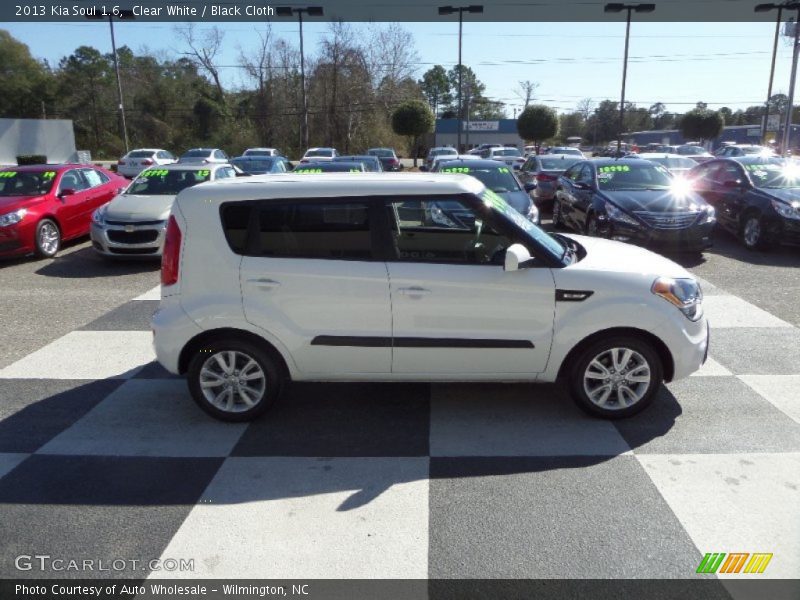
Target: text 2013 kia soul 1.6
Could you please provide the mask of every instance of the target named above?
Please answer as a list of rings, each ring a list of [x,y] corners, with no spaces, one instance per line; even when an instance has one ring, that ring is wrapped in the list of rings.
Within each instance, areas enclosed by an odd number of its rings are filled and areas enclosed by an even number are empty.
[[[162,267],[162,300],[152,320],[157,358],[169,372],[187,375],[191,395],[206,412],[222,420],[243,421],[259,415],[275,401],[287,381],[566,381],[577,404],[592,414],[612,418],[635,414],[649,403],[662,382],[685,377],[699,368],[707,355],[708,333],[699,285],[683,267],[644,249],[604,239],[548,234],[522,216],[475,178],[463,175],[397,174],[292,175],[286,174],[200,184],[179,193],[168,222]],[[445,202],[462,205],[458,220],[446,225],[431,219],[429,207]]]

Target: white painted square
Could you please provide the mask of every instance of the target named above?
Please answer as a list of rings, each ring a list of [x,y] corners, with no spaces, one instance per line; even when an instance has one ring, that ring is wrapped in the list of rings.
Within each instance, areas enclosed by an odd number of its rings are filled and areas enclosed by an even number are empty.
[[[133,300],[140,300],[145,301],[149,300],[160,301],[161,299],[161,286],[159,285],[144,293],[137,297]]]
[[[190,396],[184,380],[131,380],[126,382],[95,407],[85,416],[36,452],[40,454],[124,456],[201,457],[228,456],[246,428],[247,424],[224,423],[210,417],[200,410]]]
[[[631,449],[611,422],[589,417],[577,408],[571,399],[562,394],[546,395],[556,389],[552,386],[518,385],[433,385],[431,397],[430,456],[546,456],[591,455],[613,456],[627,452]]]
[[[704,312],[711,326],[712,332],[711,340],[713,344],[713,329],[718,328],[749,327],[791,327],[791,324],[776,317],[770,313],[736,296],[730,295],[713,295],[703,299]]]
[[[1,478],[11,471],[29,456],[29,454],[13,453],[0,453],[0,478]]]
[[[741,375],[740,379],[759,394],[795,421],[800,424],[800,375]]]
[[[636,455],[638,459],[701,553],[714,552],[773,553],[773,557],[763,574],[753,576],[764,578],[796,578],[800,570],[800,453],[780,454],[748,454]],[[751,577],[741,573],[730,577]]]
[[[702,365],[700,369],[692,374],[691,377],[704,376],[729,376],[733,375],[732,372],[711,357],[708,357],[704,365]]]
[[[427,578],[428,569],[428,458],[228,458],[201,498],[163,552],[162,557],[195,557],[194,572],[174,572],[169,576],[192,578],[304,579],[329,578]]]
[[[84,379],[129,378],[144,365],[156,359],[152,344],[152,333],[148,331],[73,331],[14,363],[0,370],[0,378],[41,379]]]

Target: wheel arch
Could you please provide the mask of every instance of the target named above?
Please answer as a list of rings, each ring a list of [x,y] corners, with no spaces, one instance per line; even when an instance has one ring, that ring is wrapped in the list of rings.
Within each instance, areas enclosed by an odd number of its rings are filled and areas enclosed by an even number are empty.
[[[184,375],[187,371],[192,358],[203,346],[221,338],[234,338],[244,340],[257,346],[269,354],[276,362],[282,373],[287,379],[291,379],[291,373],[286,360],[279,350],[265,339],[251,332],[241,329],[226,327],[201,332],[187,342],[179,354],[178,366],[179,374]]]
[[[567,354],[562,361],[558,371],[558,379],[562,378],[576,358],[584,349],[598,341],[612,336],[625,335],[637,338],[651,345],[661,360],[663,369],[664,381],[669,382],[673,380],[675,367],[673,356],[663,341],[653,334],[642,329],[625,327],[615,327],[595,332],[579,341]]]

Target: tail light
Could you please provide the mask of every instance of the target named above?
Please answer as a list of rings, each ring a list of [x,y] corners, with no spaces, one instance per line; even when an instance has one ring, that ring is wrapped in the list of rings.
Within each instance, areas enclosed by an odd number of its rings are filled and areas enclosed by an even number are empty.
[[[394,158],[392,158],[389,160],[389,164],[394,165],[396,165],[398,162],[398,160]]]
[[[559,178],[557,176],[545,173],[539,173],[535,176],[537,181],[546,182],[550,182],[555,181]]]
[[[153,160],[149,159],[144,159],[141,164],[145,166],[149,166],[153,164]]]
[[[181,248],[182,235],[181,231],[174,216],[171,215],[168,222],[165,237],[164,247],[162,255],[161,274],[161,285],[168,286],[176,284],[179,278],[180,246]]]

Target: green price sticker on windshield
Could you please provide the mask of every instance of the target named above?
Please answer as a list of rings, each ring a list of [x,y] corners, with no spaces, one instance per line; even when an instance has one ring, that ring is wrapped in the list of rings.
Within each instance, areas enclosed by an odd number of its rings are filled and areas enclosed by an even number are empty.
[[[459,173],[466,174],[471,172],[471,169],[467,167],[452,167],[446,168],[441,169],[441,172],[446,173]]]
[[[297,173],[304,174],[318,174],[323,172],[322,169],[316,168],[314,169],[303,169],[296,171]]]
[[[47,171],[42,173],[42,177],[46,179],[51,179],[55,177],[56,173],[55,171]]]
[[[0,172],[0,178],[12,178],[16,176],[17,172],[10,171],[6,171],[4,172]]]
[[[509,169],[506,167],[503,167],[498,169],[498,171],[502,173],[509,173]]]
[[[598,168],[598,173],[626,172],[630,171],[630,166],[626,165],[614,165],[610,166],[604,166]]]
[[[154,169],[152,170],[148,170],[143,172],[140,176],[147,177],[162,177],[167,175],[168,171],[165,169]]]
[[[486,189],[483,193],[483,197],[485,202],[487,206],[493,207],[498,210],[504,213],[507,211],[508,206],[506,202],[496,193],[492,190]]]
[[[208,169],[204,170],[201,170],[197,171],[197,174],[202,177],[208,177],[210,174],[210,170],[206,170]],[[164,171],[165,175],[167,171]]]

